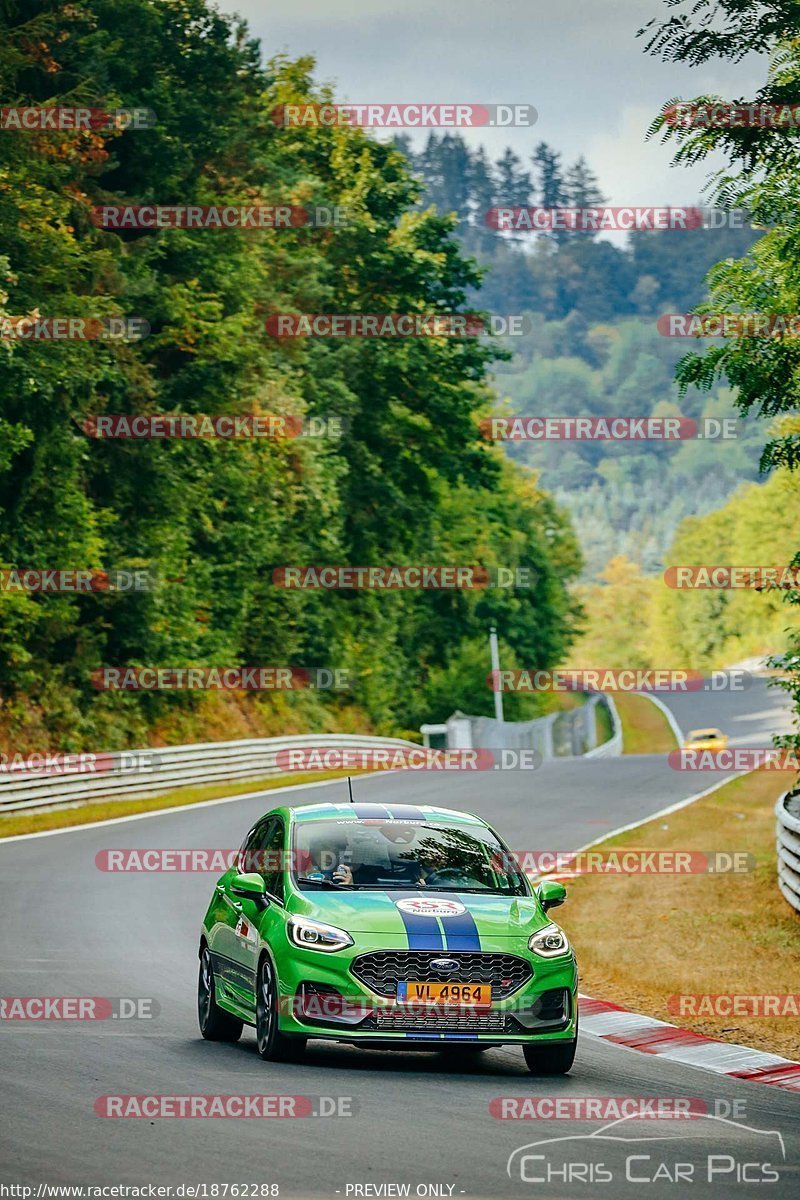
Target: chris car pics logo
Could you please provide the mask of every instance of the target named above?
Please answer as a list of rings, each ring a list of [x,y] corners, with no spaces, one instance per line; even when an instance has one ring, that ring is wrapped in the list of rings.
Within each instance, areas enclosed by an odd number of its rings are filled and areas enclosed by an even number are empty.
[[[779,1131],[754,1128],[737,1121],[711,1115],[696,1117],[689,1128],[682,1122],[668,1121],[654,1133],[651,1120],[643,1128],[637,1116],[623,1117],[588,1133],[538,1139],[513,1151],[506,1164],[509,1177],[528,1184],[597,1184],[614,1183],[638,1186],[654,1183],[683,1186],[679,1196],[691,1191],[693,1185],[717,1185],[722,1196],[735,1194],[724,1189],[735,1184],[759,1185],[779,1182],[786,1156],[783,1136]],[[630,1187],[613,1194],[630,1194]]]

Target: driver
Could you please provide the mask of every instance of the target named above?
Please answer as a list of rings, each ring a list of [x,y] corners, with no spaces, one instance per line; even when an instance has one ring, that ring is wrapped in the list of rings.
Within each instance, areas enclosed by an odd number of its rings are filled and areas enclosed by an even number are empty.
[[[307,874],[312,877],[331,880],[341,883],[347,882],[352,884],[352,876],[341,860],[345,857],[347,844],[344,838],[333,829],[321,831],[309,846],[310,868]],[[342,876],[344,870],[350,876],[346,881]]]
[[[361,883],[376,883],[375,868],[363,863],[364,849],[357,841],[351,846],[345,837],[333,830],[322,830],[309,845],[310,869],[306,875],[319,880],[328,880],[343,886],[352,886]]]
[[[380,832],[386,843],[382,848],[388,859],[388,863],[374,864],[354,861],[352,868],[342,864],[342,875],[334,877],[345,884],[409,887],[425,886],[426,870],[414,855],[411,846],[415,839],[415,831],[407,827],[387,825],[380,828]]]

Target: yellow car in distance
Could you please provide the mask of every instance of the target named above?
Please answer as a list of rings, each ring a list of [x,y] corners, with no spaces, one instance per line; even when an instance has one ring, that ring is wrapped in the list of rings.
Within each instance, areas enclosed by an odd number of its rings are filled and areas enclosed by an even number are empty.
[[[726,749],[728,742],[728,737],[716,728],[691,730],[688,734],[683,745],[684,750],[703,750],[718,751]]]

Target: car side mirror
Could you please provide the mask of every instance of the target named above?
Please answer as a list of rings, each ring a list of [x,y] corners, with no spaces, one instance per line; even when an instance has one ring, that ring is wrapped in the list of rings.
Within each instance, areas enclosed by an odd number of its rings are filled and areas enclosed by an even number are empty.
[[[560,882],[553,880],[544,880],[537,889],[540,902],[545,912],[564,903],[567,894],[564,885]]]
[[[266,889],[265,882],[262,876],[256,873],[241,873],[234,876],[230,886],[231,894],[255,901],[264,901],[266,897]]]

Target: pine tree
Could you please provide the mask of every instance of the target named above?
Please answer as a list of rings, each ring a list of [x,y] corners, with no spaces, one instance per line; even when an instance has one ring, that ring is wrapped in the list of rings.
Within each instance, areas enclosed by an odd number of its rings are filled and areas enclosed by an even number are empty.
[[[537,172],[538,202],[542,207],[549,208],[561,206],[568,200],[561,165],[561,155],[546,143],[542,141],[537,147],[531,160]]]
[[[600,190],[597,178],[588,166],[582,154],[573,165],[567,169],[565,180],[565,188],[569,204],[581,208],[602,205],[606,199]]]
[[[565,180],[565,187],[570,207],[581,209],[599,206],[605,202],[605,198],[600,190],[597,178],[588,166],[582,154],[573,165],[567,169]],[[591,239],[597,236],[596,231],[586,231],[580,236]]]
[[[536,148],[532,161],[537,173],[536,182],[538,192],[537,201],[541,207],[549,209],[565,206],[568,199],[561,164],[561,155],[546,143],[542,141]],[[565,230],[543,235],[559,244],[563,243],[568,235]]]
[[[499,204],[522,207],[529,205],[533,188],[530,172],[524,169],[521,159],[508,147],[501,158],[496,161],[495,171]]]
[[[489,229],[486,224],[486,215],[498,202],[493,166],[482,146],[470,156],[468,179],[470,194],[471,223],[473,230],[472,242],[475,248],[490,249],[495,239],[494,231]]]
[[[429,202],[435,205],[440,213],[457,212],[459,219],[459,229],[462,230],[469,216],[471,155],[461,135],[446,133],[440,139],[435,133],[431,133],[423,153],[419,156],[418,165],[426,181]]]

